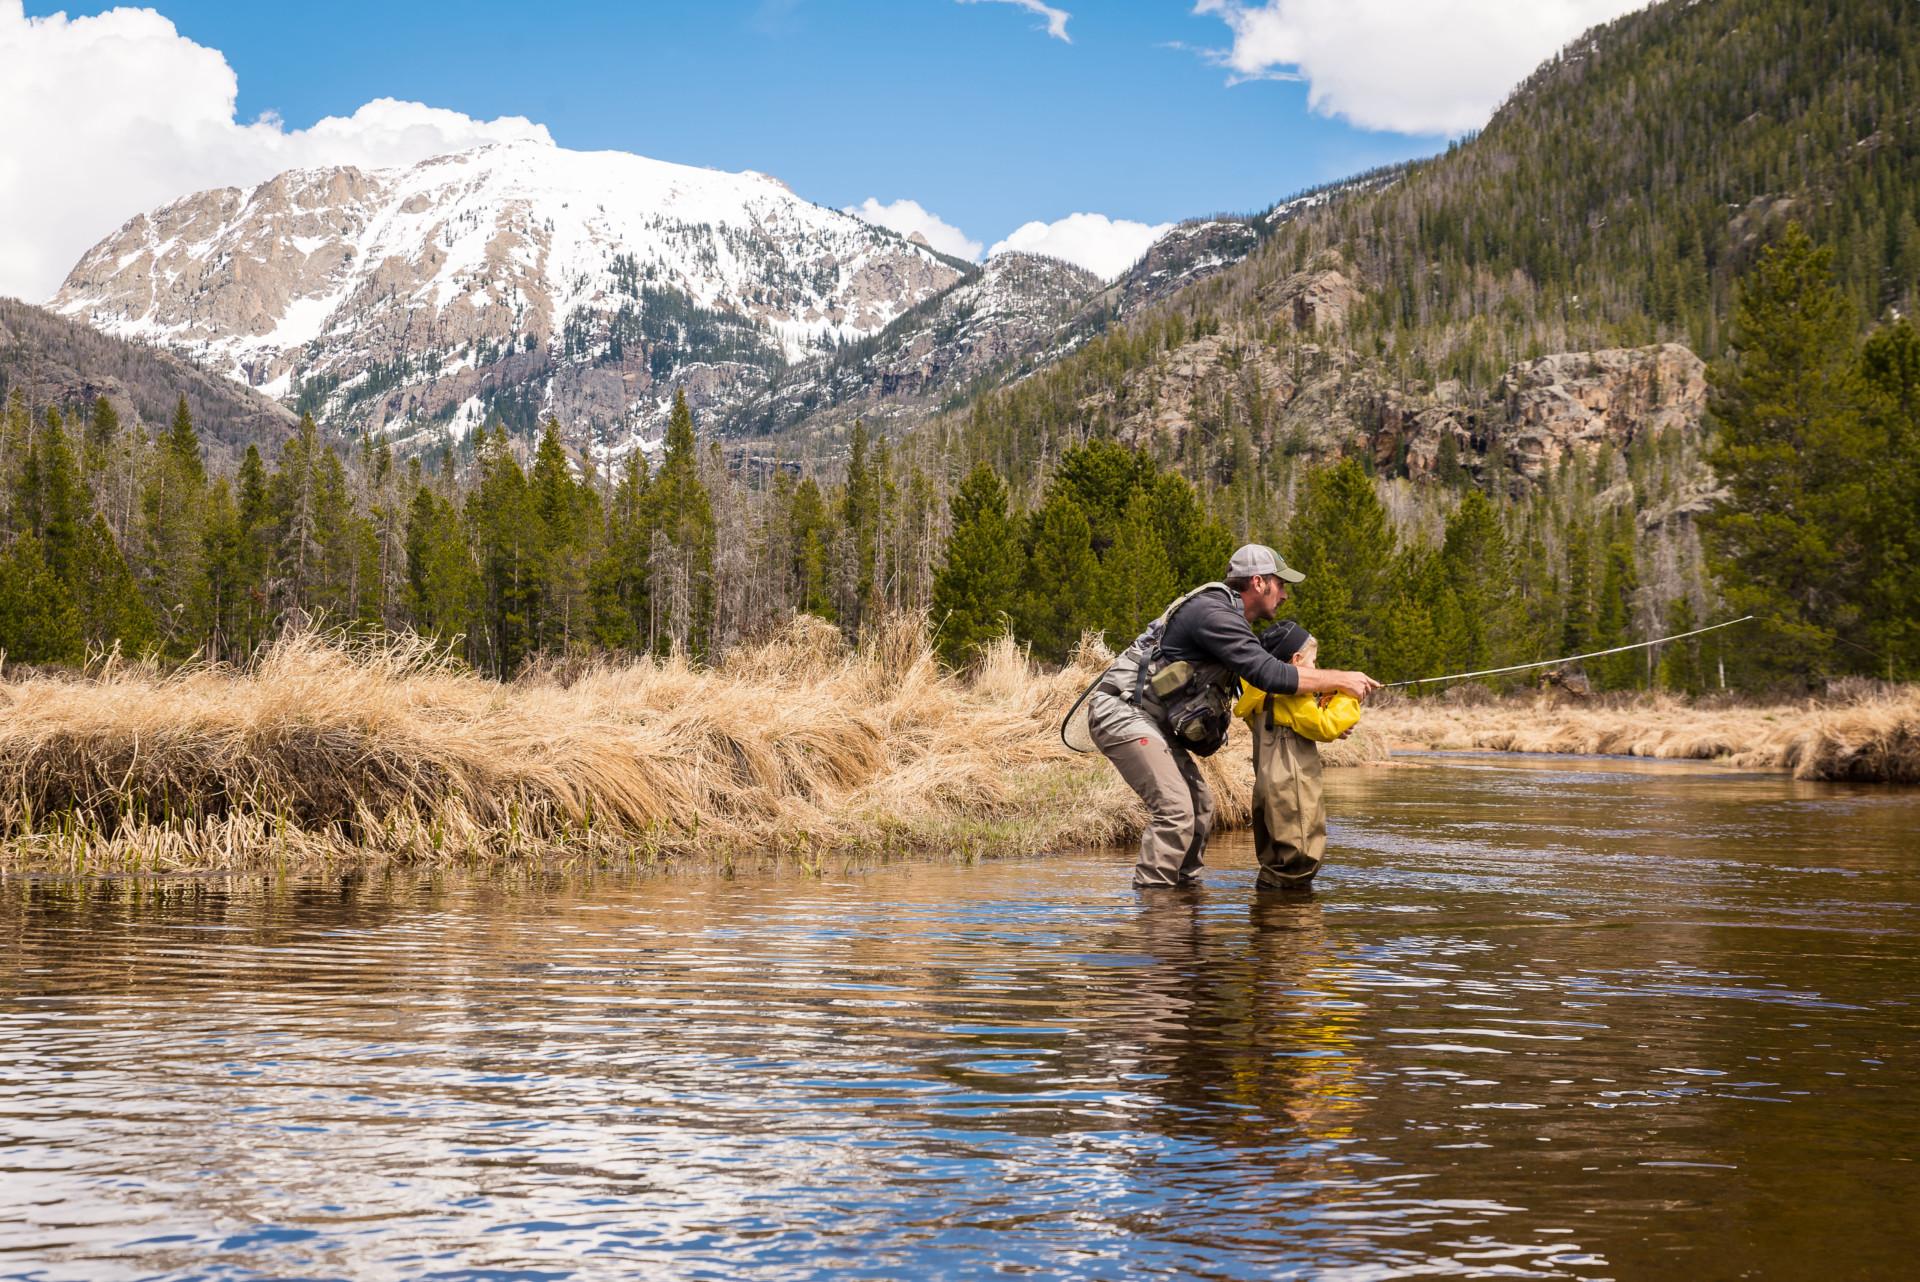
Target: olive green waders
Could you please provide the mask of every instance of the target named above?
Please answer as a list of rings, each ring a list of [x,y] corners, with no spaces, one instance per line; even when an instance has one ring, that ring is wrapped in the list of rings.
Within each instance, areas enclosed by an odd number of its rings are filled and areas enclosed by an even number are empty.
[[[1094,693],[1089,707],[1088,730],[1094,743],[1149,808],[1149,822],[1142,834],[1133,884],[1138,887],[1176,886],[1192,879],[1204,864],[1204,851],[1214,816],[1214,801],[1199,766],[1190,753],[1170,742],[1159,726],[1130,703],[1103,690]]]
[[[1253,716],[1255,778],[1252,821],[1259,869],[1258,887],[1307,889],[1324,858],[1326,837],[1321,761],[1317,744],[1284,725],[1275,724],[1265,706]]]

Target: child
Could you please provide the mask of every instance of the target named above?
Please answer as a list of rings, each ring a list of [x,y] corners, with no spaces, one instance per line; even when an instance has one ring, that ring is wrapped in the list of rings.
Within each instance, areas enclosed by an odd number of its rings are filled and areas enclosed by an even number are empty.
[[[1354,728],[1362,714],[1358,702],[1348,695],[1274,695],[1244,683],[1233,714],[1246,719],[1253,732],[1255,774],[1253,824],[1260,870],[1257,887],[1307,890],[1322,863],[1325,846],[1325,817],[1318,743],[1335,740]],[[1260,639],[1269,652],[1303,669],[1316,666],[1317,642],[1298,622],[1285,621],[1268,630]]]

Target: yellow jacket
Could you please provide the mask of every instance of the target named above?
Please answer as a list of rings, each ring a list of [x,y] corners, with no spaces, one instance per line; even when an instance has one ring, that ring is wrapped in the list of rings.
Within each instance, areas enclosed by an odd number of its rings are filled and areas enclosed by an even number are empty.
[[[1359,701],[1344,693],[1315,694],[1273,695],[1274,723],[1292,729],[1304,737],[1320,742],[1333,741],[1357,724],[1361,716]],[[1234,707],[1234,715],[1247,720],[1249,724],[1260,714],[1267,694],[1242,680],[1242,694]]]

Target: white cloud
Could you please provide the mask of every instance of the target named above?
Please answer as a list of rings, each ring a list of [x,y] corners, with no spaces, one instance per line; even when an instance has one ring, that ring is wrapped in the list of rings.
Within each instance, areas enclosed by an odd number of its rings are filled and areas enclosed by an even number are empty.
[[[843,211],[907,237],[919,233],[932,248],[940,252],[969,260],[978,260],[983,244],[969,237],[958,228],[946,222],[912,199],[901,199],[884,205],[872,196],[859,205],[846,207]]]
[[[197,190],[258,182],[288,168],[333,164],[396,165],[505,138],[553,142],[546,129],[518,116],[482,122],[461,113],[383,98],[363,105],[350,116],[325,118],[306,129],[288,130],[272,116],[245,125],[234,118],[238,78],[221,53],[182,37],[169,20],[149,9],[116,8],[94,17],[25,17],[22,0],[0,0],[0,121],[5,121],[6,146],[0,150],[0,209],[5,209],[6,235],[0,238],[0,292],[35,300],[47,299],[83,253],[134,214]]]
[[[1414,134],[1461,134],[1481,127],[1510,90],[1548,58],[1587,28],[1646,6],[1648,0],[1376,0],[1197,0],[1193,12],[1222,19],[1233,32],[1232,47],[1208,53],[1238,80],[1265,78],[1306,80],[1312,109],[1368,129]]]
[[[1140,259],[1150,245],[1173,226],[1170,222],[1151,226],[1140,222],[1110,219],[1102,214],[1076,213],[1050,223],[1029,221],[992,246],[988,257],[1006,251],[1020,251],[1055,257],[1083,267],[1108,281],[1116,278]]]
[[[957,0],[962,4],[996,3],[1012,4],[1042,18],[1047,35],[1067,43],[1072,43],[1065,27],[1071,16],[1069,12],[1046,4],[1039,0]]]

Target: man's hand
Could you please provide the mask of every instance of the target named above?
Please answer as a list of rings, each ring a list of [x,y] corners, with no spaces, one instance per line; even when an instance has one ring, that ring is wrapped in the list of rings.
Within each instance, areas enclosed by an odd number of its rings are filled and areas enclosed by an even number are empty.
[[[1380,688],[1382,684],[1363,672],[1328,669],[1299,668],[1299,691],[1314,693],[1332,691],[1347,694],[1363,702],[1371,692]]]

